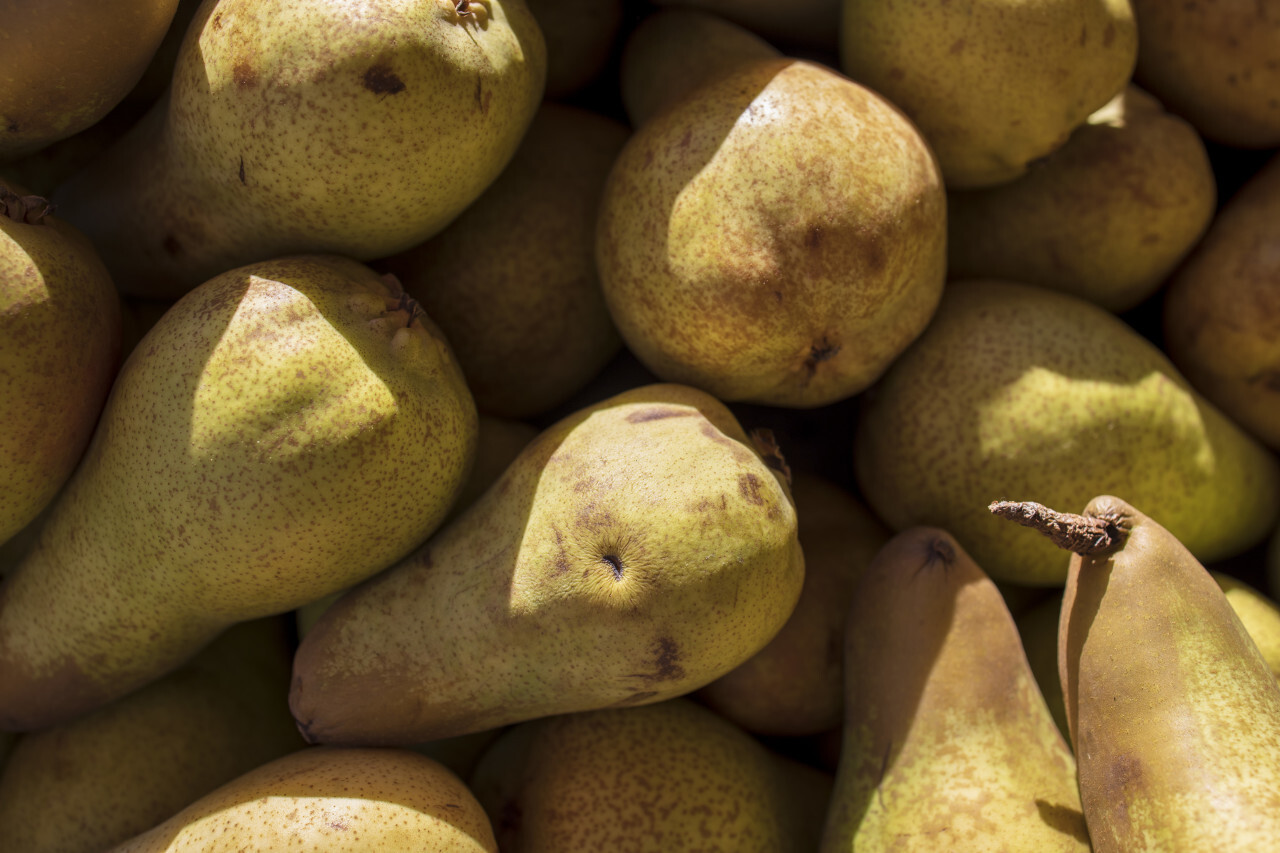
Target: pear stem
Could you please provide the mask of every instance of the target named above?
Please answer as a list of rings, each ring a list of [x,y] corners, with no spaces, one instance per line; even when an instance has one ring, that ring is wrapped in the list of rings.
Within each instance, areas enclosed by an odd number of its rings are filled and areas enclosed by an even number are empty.
[[[1121,538],[1121,531],[1113,522],[1102,518],[1058,512],[1036,502],[994,501],[987,508],[995,515],[1041,532],[1062,549],[1085,556],[1101,554],[1117,546]]]
[[[0,186],[0,213],[17,222],[28,224],[42,224],[44,217],[52,214],[54,210],[54,205],[46,199],[37,195],[29,195],[21,196],[6,187]]]

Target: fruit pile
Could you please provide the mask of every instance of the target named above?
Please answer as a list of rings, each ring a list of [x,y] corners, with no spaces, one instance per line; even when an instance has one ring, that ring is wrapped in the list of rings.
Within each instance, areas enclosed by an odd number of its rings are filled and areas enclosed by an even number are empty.
[[[1280,845],[1280,382],[1280,3],[1173,3],[1161,0],[146,0],[107,3],[4,3],[0,86],[0,853],[253,850],[433,851],[1270,850]]]

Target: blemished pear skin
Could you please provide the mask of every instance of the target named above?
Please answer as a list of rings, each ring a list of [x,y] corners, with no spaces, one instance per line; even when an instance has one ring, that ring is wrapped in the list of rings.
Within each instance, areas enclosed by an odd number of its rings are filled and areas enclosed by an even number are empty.
[[[1072,554],[1059,628],[1058,665],[1078,767],[1081,800],[1096,853],[1166,850],[1254,851],[1272,848],[1280,834],[1280,685],[1214,578],[1168,530],[1123,499],[1105,495],[1091,499],[1080,514],[1058,513],[1035,502],[993,504],[992,512],[1043,531]]]
[[[291,646],[281,616],[235,624],[179,670],[75,721],[21,736],[10,762],[0,770],[0,848],[27,853],[94,853],[143,833],[233,778],[305,745],[288,713],[287,692]]]
[[[892,534],[857,498],[828,478],[809,472],[795,471],[791,489],[797,507],[798,535],[805,559],[805,576],[801,595],[790,618],[768,645],[735,669],[698,690],[698,700],[751,733],[776,736],[806,736],[838,727],[843,719],[844,686],[843,669],[844,625],[856,579]]]
[[[660,384],[633,389],[574,413],[544,430],[478,501],[404,560],[340,598],[303,638],[295,658],[290,703],[303,735],[313,742],[368,745],[410,744],[479,731],[548,715],[650,703],[692,692],[751,657],[777,633],[795,607],[803,581],[803,559],[796,533],[796,515],[784,477],[757,452],[728,409],[708,394],[686,386]]]
[[[119,365],[121,344],[121,315],[117,290],[92,244],[72,226],[54,216],[47,200],[0,179],[0,398],[4,401],[0,408],[0,543],[7,541],[28,524],[54,499],[85,451]]]
[[[139,343],[121,370],[84,460],[60,495],[33,549],[0,587],[0,728],[32,730],[67,721],[174,670],[231,623],[286,611],[356,583],[406,555],[436,528],[455,499],[474,456],[476,410],[445,341],[396,284],[350,258],[302,255],[251,265],[219,275],[179,300]]]
[[[1067,141],[1015,180],[988,189],[948,192],[948,276],[959,279],[992,277],[1034,284],[1077,295],[1115,312],[1128,310],[1152,295],[1203,235],[1214,215],[1217,196],[1215,177],[1203,142],[1190,123],[1166,111],[1155,99],[1132,84],[1075,130]]]
[[[4,20],[4,50],[0,58],[0,161],[10,160],[35,151],[93,125],[122,100],[141,77],[168,30],[179,0],[136,0],[107,4],[89,0],[66,0],[56,3],[35,3],[7,0],[0,4],[0,19]]]
[[[167,95],[117,144],[60,187],[54,196],[68,220],[82,229],[98,247],[122,292],[173,299],[212,276],[241,265],[294,253],[334,253],[368,261],[404,250],[441,230],[487,187],[511,158],[542,96],[546,52],[540,30],[521,0],[454,3],[447,0],[206,0],[189,27]]]
[[[481,196],[438,235],[377,265],[394,273],[447,337],[480,411],[507,418],[534,418],[560,403],[594,377],[623,346],[605,304],[595,266],[595,228],[601,190],[615,158],[629,135],[629,128],[612,118],[578,107],[544,101],[508,167]]]
[[[470,778],[470,786],[489,816],[503,853],[584,853],[608,850],[623,853],[677,853],[691,851],[782,853],[812,850],[825,804],[821,785],[810,803],[797,803],[791,795],[796,772],[757,740],[713,712],[681,697],[646,706],[566,714],[523,723],[506,730],[481,758]]]
[[[1273,2],[1171,3],[1160,0],[1130,0],[1142,36],[1135,74],[1137,81],[1158,96],[1173,110],[1187,118],[1205,137],[1229,146],[1247,148],[1269,148],[1280,144],[1280,64],[1276,61],[1280,32],[1280,17]]]
[[[841,0],[840,69],[897,104],[914,121],[937,154],[948,188],[967,188],[996,185],[1020,176],[1031,161],[1045,156],[1065,142],[1070,132],[1122,90],[1131,77],[1137,58],[1137,32],[1129,0],[971,0],[961,3],[939,3],[934,0]]]
[[[1193,386],[1252,434],[1272,448],[1280,451],[1280,284],[1280,254],[1275,248],[1280,241],[1280,153],[1269,158],[1222,207],[1203,240],[1168,282],[1163,303],[1163,346]]]
[[[864,399],[854,439],[855,468],[862,493],[871,508],[895,530],[923,523],[948,528],[992,578],[1027,585],[1060,586],[1065,580],[1069,556],[1032,531],[1005,523],[985,511],[992,495],[1035,499],[1049,506],[1083,506],[1102,486],[1140,498],[1200,559],[1217,561],[1260,543],[1280,518],[1280,465],[1275,456],[1197,393],[1155,345],[1113,314],[1078,297],[1030,285],[987,280],[950,281],[930,327]]]
[[[910,122],[888,101],[822,64],[781,58],[749,62],[702,86],[636,130],[618,158],[606,184],[598,226],[597,261],[606,302],[626,344],[662,380],[698,386],[724,400],[810,409],[844,399],[866,388],[924,328],[937,305],[945,275],[945,196],[934,156]]]
[[[1089,845],[1076,786],[1075,760],[1053,721],[1026,659],[1014,621],[994,583],[944,529],[920,527],[904,531],[889,541],[860,576],[848,616],[845,651],[846,698],[843,742],[830,809],[820,849],[824,853],[856,851],[985,851],[990,850],[1089,851]]]
[[[473,794],[456,775],[429,757],[404,749],[341,748],[320,746],[303,749],[263,765],[234,779],[154,828],[111,849],[110,853],[204,853],[216,849],[281,853],[300,844],[313,853],[401,853],[409,850],[436,853],[498,853],[491,824]]]

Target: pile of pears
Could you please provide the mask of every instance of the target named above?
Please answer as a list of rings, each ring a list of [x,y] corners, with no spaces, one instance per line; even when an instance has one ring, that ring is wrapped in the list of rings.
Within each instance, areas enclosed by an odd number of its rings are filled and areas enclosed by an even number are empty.
[[[1160,0],[149,0],[3,4],[0,64],[0,853],[259,851],[727,851],[1260,851],[1280,848],[1280,1],[1175,4]]]

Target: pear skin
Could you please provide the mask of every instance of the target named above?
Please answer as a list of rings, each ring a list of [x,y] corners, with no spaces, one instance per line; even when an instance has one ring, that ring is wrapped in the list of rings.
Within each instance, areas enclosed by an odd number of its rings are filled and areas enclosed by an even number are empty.
[[[1223,591],[1229,603],[1262,655],[1273,675],[1280,681],[1280,605],[1244,581],[1219,571],[1210,571],[1211,575]]]
[[[1101,496],[1090,501],[1081,515],[1064,517],[1104,525],[1111,537],[1105,549],[1086,556],[1072,554],[1059,632],[1059,669],[1078,766],[1082,802],[1095,851],[1191,850],[1246,851],[1269,850],[1280,836],[1280,686],[1218,584],[1195,558],[1167,529],[1120,498]]]
[[[158,321],[122,367],[84,460],[58,498],[33,548],[0,586],[0,728],[39,729],[71,719],[172,671],[232,623],[286,611],[356,583],[408,554],[440,524],[462,486],[475,452],[475,407],[444,339],[396,285],[353,260],[331,256],[304,256],[246,266],[214,278],[183,298]]]
[[[1056,725],[1064,738],[1069,739],[1069,727],[1067,721],[1065,703],[1058,673],[1058,632],[1062,603],[1061,590],[1054,590],[1048,597],[1014,617],[1029,664]]]
[[[820,850],[824,853],[858,850],[937,851],[998,850],[1089,851],[1071,753],[1052,719],[1026,659],[1014,621],[994,584],[947,531],[920,527],[901,532],[884,547],[860,577],[848,616],[845,652],[846,702],[844,737],[830,812]]]
[[[565,418],[534,440],[481,499],[400,563],[346,594],[320,618],[298,647],[290,703],[303,734],[314,743],[410,745],[555,714],[649,703],[692,692],[754,655],[778,632],[796,605],[804,575],[793,504],[784,480],[755,450],[728,409],[713,397],[684,385],[653,385],[628,391]]]
[[[239,776],[152,829],[111,849],[108,853],[194,853],[215,850],[252,850],[264,853],[281,853],[305,841],[305,848],[314,853],[399,853],[410,850],[444,853],[498,853],[491,825],[474,795],[452,772],[426,756],[407,750],[311,747],[280,758]]]

